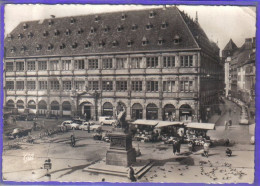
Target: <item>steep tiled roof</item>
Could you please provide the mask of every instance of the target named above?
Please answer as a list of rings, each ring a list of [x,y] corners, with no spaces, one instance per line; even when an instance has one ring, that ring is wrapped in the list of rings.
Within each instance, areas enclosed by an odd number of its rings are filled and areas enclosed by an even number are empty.
[[[232,40],[231,38],[230,40],[224,48],[223,50],[231,50],[229,51],[236,49],[237,49],[237,46],[236,45]]]
[[[63,56],[70,55],[76,55],[92,53],[100,53],[141,51],[186,49],[203,48],[211,49],[213,46],[199,25],[187,18],[186,14],[179,11],[177,7],[170,7],[165,9],[154,9],[118,12],[79,16],[47,19],[38,21],[23,22],[18,25],[5,40],[5,53],[6,57],[38,56],[45,55],[59,55]],[[148,43],[145,45],[142,44],[143,38],[146,38]],[[179,43],[174,42],[175,37],[179,37]],[[23,45],[26,51],[21,51]],[[10,51],[14,46],[14,52]],[[158,43],[158,40],[164,41]],[[88,43],[88,47],[84,46]],[[35,50],[37,46],[39,50]],[[8,40],[8,37],[13,38]]]

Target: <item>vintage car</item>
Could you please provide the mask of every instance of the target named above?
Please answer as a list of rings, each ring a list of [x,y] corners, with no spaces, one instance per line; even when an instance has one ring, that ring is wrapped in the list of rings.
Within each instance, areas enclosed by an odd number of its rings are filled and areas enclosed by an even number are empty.
[[[115,125],[117,122],[118,121],[114,119],[111,117],[107,116],[103,117],[104,116],[100,117],[99,116],[99,121],[101,125]]]
[[[83,124],[79,126],[79,129],[82,130],[88,130],[88,125],[90,130],[91,131],[95,131],[102,130],[102,129],[101,125],[96,124],[93,122],[84,122]]]
[[[30,134],[32,130],[33,129],[26,129],[17,128],[13,129],[13,130],[11,134],[11,137],[16,138],[26,136]]]

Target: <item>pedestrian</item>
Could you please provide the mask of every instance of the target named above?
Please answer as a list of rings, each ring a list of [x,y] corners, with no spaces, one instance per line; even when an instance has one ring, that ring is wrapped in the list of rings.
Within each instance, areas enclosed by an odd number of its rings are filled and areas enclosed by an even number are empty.
[[[128,171],[128,177],[131,181],[132,182],[136,182],[137,181],[135,175],[134,170],[131,164]]]
[[[180,154],[181,142],[181,140],[178,140],[177,143],[177,150],[178,154]]]
[[[177,142],[174,138],[173,143],[173,150],[174,156],[176,154],[177,150]]]
[[[226,150],[226,155],[229,157],[231,157],[232,153],[232,150],[228,148]]]
[[[230,118],[229,122],[229,126],[232,126],[232,120]]]
[[[231,114],[231,109],[229,107],[229,117]]]
[[[193,152],[193,145],[191,140],[188,144],[188,148],[191,153]]]
[[[205,142],[203,146],[204,150],[204,157],[205,155],[208,159],[209,149],[209,143],[207,142]]]
[[[225,130],[227,130],[228,126],[228,124],[226,120],[225,120],[224,124],[225,126]]]
[[[90,132],[90,124],[88,122],[87,128],[89,134]]]
[[[76,142],[74,135],[72,133],[71,138],[71,146],[74,147]]]

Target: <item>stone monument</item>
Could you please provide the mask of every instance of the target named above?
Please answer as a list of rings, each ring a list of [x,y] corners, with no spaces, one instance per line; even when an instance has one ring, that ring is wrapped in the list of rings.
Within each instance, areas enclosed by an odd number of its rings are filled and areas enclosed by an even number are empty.
[[[116,131],[109,135],[110,137],[110,147],[107,152],[106,155],[106,164],[108,165],[125,166],[129,166],[133,163],[136,162],[136,154],[135,150],[132,146],[132,138],[130,134],[126,134],[122,132],[118,131]]]

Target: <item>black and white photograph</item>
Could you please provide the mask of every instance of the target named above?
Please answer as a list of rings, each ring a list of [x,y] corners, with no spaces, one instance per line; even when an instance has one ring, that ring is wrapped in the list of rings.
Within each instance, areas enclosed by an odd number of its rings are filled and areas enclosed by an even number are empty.
[[[129,182],[170,183],[253,183],[255,170],[255,110],[256,56],[256,6],[162,5],[124,5],[58,4],[54,5],[34,4],[5,4],[4,29],[3,120],[2,180],[20,182]]]

